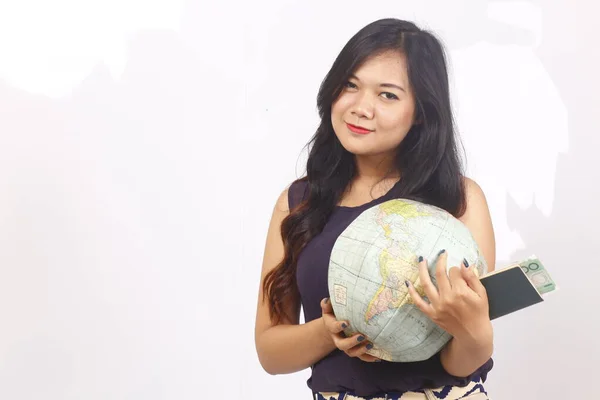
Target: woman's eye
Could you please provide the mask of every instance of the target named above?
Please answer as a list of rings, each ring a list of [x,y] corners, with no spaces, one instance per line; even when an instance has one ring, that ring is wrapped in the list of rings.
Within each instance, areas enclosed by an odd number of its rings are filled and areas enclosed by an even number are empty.
[[[385,95],[389,95],[388,99],[398,99],[398,98],[395,94],[388,92],[384,92],[381,94]]]
[[[345,86],[348,88],[356,88],[356,84],[355,86],[352,82],[347,81],[349,82],[346,82]]]

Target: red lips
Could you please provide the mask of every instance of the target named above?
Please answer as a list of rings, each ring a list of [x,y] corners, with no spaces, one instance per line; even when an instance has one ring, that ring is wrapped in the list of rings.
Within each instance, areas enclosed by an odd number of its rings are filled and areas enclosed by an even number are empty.
[[[369,130],[362,127],[357,126],[350,124],[347,123],[347,127],[353,132],[359,134],[367,134],[372,132],[372,130]]]

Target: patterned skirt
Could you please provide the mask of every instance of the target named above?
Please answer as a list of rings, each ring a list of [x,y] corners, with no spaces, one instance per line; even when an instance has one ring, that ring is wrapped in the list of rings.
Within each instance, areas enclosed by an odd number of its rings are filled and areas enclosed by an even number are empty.
[[[463,387],[453,386],[446,386],[434,389],[428,389],[398,393],[394,393],[382,394],[377,396],[367,397],[356,396],[348,392],[319,392],[313,393],[313,400],[490,400],[480,380],[476,380]]]

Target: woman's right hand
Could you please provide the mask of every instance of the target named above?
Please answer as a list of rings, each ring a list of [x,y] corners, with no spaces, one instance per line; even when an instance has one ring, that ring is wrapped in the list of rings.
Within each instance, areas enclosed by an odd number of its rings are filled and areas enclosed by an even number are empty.
[[[363,334],[357,333],[347,338],[342,331],[348,326],[348,321],[338,321],[334,314],[330,299],[326,298],[321,301],[322,317],[325,327],[334,344],[339,350],[344,351],[349,357],[357,357],[366,362],[374,362],[381,361],[380,359],[366,353],[366,351],[373,347],[372,345]]]

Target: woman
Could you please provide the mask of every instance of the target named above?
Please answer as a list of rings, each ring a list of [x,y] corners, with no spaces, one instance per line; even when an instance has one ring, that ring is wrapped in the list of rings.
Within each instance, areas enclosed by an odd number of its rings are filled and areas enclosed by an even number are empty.
[[[469,228],[486,259],[489,271],[494,269],[495,259],[494,235],[486,200],[479,186],[463,175],[454,135],[447,71],[442,47],[434,36],[409,22],[393,19],[383,19],[367,25],[352,38],[343,49],[320,87],[318,105],[321,122],[313,138],[307,165],[307,176],[294,182],[279,197],[273,212],[266,243],[256,320],[255,338],[259,361],[269,374],[291,373],[311,367],[312,373],[308,383],[315,399],[399,398],[404,399],[488,399],[482,384],[492,366],[493,331],[488,315],[486,293],[476,276],[464,265],[452,269],[437,286],[431,286],[425,260],[419,266],[429,302],[425,302],[408,283],[410,293],[419,309],[454,337],[443,350],[428,360],[409,363],[396,363],[379,360],[365,353],[372,345],[361,333],[347,338],[341,332],[349,322],[336,320],[328,299],[327,272],[331,250],[338,235],[364,210],[391,198],[410,198],[443,208],[458,218]],[[443,254],[437,271],[446,272]],[[305,323],[298,323],[302,306]]]

